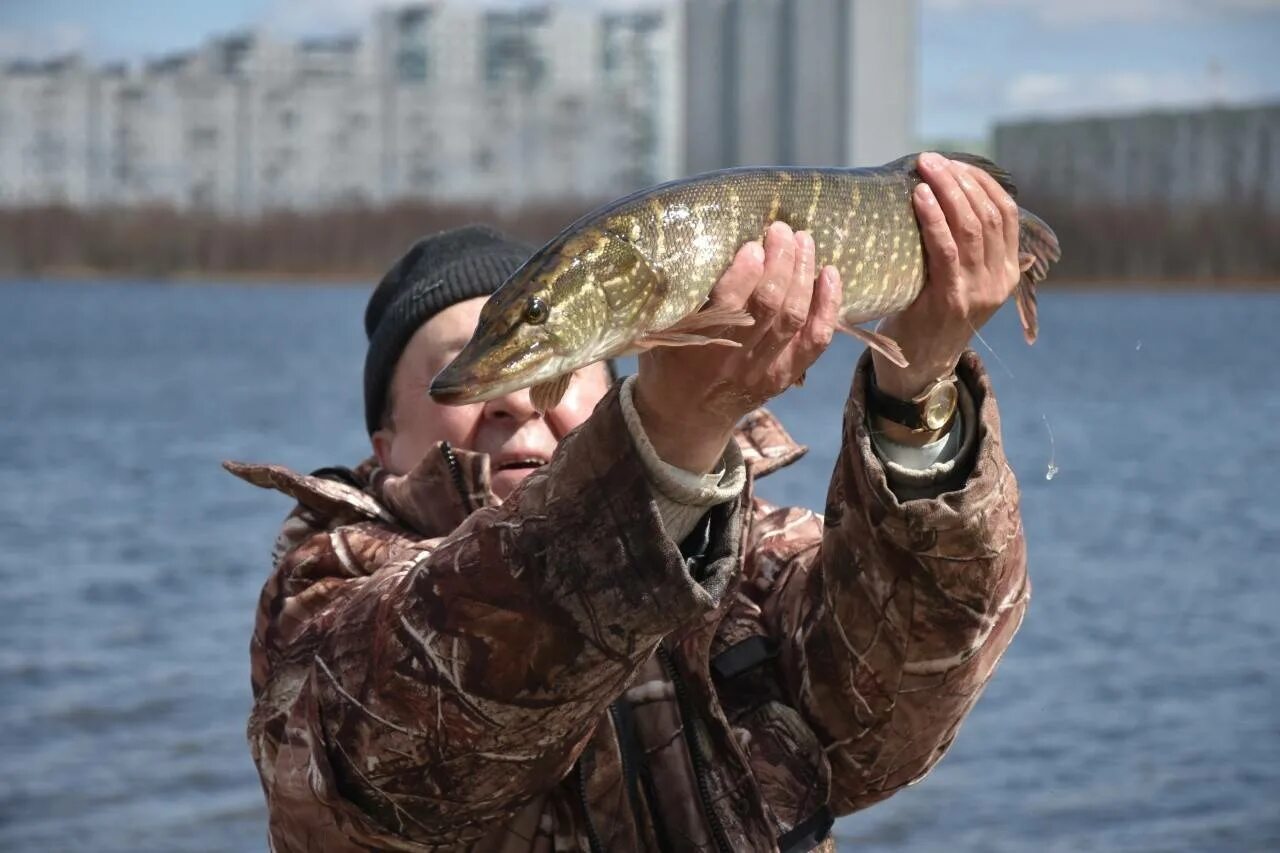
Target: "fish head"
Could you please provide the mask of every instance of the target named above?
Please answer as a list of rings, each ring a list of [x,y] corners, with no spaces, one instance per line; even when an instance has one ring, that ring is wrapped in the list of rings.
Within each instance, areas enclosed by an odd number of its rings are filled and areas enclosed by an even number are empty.
[[[653,293],[653,269],[635,245],[613,233],[600,231],[573,233],[546,246],[514,273],[483,305],[475,333],[456,357],[434,379],[428,392],[436,402],[455,405],[486,401],[523,388],[549,381],[625,350],[637,334],[638,320]]]

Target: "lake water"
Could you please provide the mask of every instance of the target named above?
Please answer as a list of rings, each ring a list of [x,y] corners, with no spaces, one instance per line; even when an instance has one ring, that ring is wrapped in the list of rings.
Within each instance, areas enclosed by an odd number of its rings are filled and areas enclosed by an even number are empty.
[[[262,799],[243,734],[249,704],[247,646],[255,604],[286,499],[237,482],[217,466],[225,458],[281,462],[302,469],[357,461],[365,452],[360,401],[364,288],[9,284],[0,292],[0,850],[245,851],[265,849]],[[948,757],[926,781],[836,826],[842,849],[864,851],[1233,851],[1280,850],[1280,295],[1053,294],[1042,298],[1042,341],[1024,347],[1010,310],[995,319],[985,337],[1006,366],[992,360],[1010,457],[1022,483],[1034,595],[1025,625]],[[838,437],[838,419],[856,347],[843,339],[774,408],[812,453],[762,487],[771,499],[821,507]]]

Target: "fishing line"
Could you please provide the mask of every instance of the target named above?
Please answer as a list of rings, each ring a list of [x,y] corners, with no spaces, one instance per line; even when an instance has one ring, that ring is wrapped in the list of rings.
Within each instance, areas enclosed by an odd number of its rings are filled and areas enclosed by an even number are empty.
[[[988,344],[975,326],[973,325],[971,320],[967,320],[973,333],[982,344],[1001,366],[1011,379],[1016,378],[1011,370],[1003,361],[992,347]]]
[[[1056,457],[1056,450],[1053,433],[1046,416],[1042,411],[1041,416],[1049,435],[1050,447],[1050,458],[1046,468],[1045,479],[1050,482],[1059,471],[1055,463]]]
[[[1047,464],[1045,479],[1050,482],[1058,474],[1060,469],[1056,464],[1056,446],[1052,430],[1046,415],[1043,411],[1041,416],[1049,437],[1050,449],[1050,458]],[[1005,371],[1011,379],[1015,378],[1013,373],[996,352],[985,340],[976,327],[969,320],[969,324],[975,336]],[[1141,342],[1137,345],[1140,349]]]
[[[1041,418],[1044,422],[1044,428],[1048,433],[1048,464],[1044,470],[1044,479],[1052,480],[1060,470],[1057,466],[1057,447],[1053,440],[1053,428],[1048,425],[1048,416],[1041,411]],[[973,320],[969,320],[969,328],[973,329],[973,333],[996,361],[1004,368],[1010,379],[1014,379],[1014,373],[1000,356],[1000,353],[996,352],[973,324]],[[1138,341],[1138,348],[1142,347],[1142,341]]]

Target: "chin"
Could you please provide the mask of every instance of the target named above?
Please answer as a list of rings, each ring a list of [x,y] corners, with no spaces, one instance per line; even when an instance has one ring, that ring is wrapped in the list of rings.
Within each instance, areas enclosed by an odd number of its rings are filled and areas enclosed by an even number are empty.
[[[523,468],[521,469],[510,469],[502,470],[492,474],[490,479],[492,491],[499,498],[505,500],[525,478],[529,476],[537,468]]]

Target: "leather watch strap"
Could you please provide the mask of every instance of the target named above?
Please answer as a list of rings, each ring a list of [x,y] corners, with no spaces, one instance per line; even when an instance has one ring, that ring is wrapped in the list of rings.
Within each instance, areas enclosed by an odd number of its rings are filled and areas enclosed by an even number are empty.
[[[874,370],[871,370],[868,388],[868,401],[873,413],[914,430],[926,429],[919,406],[914,402],[902,400],[884,393],[877,385]]]
[[[955,416],[957,402],[954,375],[936,382],[914,399],[907,401],[887,394],[878,387],[873,369],[868,386],[869,408],[874,415],[885,420],[902,426],[913,432],[940,431],[947,429]]]

